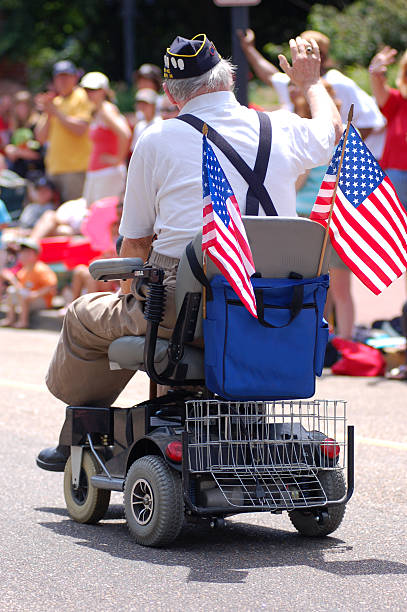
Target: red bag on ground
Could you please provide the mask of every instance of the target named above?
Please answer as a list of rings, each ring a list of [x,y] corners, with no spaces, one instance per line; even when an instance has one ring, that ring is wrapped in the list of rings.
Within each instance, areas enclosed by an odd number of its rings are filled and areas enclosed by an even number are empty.
[[[338,375],[359,376],[383,376],[386,368],[386,363],[382,354],[379,350],[364,344],[340,338],[333,338],[331,342],[341,355],[340,359],[332,365],[331,372]]]

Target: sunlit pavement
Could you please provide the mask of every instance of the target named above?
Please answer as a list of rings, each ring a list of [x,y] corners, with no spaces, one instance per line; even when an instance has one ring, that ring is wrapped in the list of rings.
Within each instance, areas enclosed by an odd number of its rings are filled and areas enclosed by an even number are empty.
[[[158,550],[139,547],[131,539],[124,522],[121,493],[114,493],[108,514],[98,526],[79,525],[71,521],[66,513],[62,488],[62,475],[39,470],[35,465],[36,452],[56,442],[65,407],[49,394],[43,381],[49,359],[57,339],[57,332],[36,330],[26,331],[0,329],[0,382],[2,443],[0,447],[1,509],[2,534],[0,610],[24,611],[63,610],[252,610],[405,610],[407,573],[406,533],[407,445],[407,384],[379,379],[335,377],[327,371],[318,383],[317,396],[323,398],[342,398],[348,400],[348,421],[356,426],[356,493],[350,502],[342,526],[329,538],[311,541],[297,535],[286,515],[248,514],[228,519],[224,529],[215,531],[203,526],[185,528],[171,549]],[[148,379],[139,372],[119,399],[118,405],[126,406],[145,398],[148,390]]]

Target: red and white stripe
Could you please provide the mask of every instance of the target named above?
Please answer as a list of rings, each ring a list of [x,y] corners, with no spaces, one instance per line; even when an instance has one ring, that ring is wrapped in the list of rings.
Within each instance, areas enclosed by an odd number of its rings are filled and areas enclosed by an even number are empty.
[[[252,314],[257,318],[256,302],[250,277],[255,271],[253,260],[243,223],[241,219],[240,211],[235,196],[228,197],[226,204],[231,220],[227,228],[212,208],[210,195],[203,199],[203,224],[202,251],[207,250],[209,256],[221,272],[227,279],[241,300]]]
[[[382,182],[360,206],[354,208],[338,186],[329,230],[332,244],[342,259],[362,282],[377,295],[404,273],[407,267],[407,216],[389,179],[385,177]],[[326,228],[330,205],[329,188],[332,196],[335,181],[327,180],[327,174],[320,188],[325,190],[322,196],[318,196],[311,215],[311,219],[320,223]]]
[[[326,227],[326,223],[324,224],[328,217],[336,180],[336,175],[332,175],[326,174],[324,177],[311,213],[310,219],[320,223]]]

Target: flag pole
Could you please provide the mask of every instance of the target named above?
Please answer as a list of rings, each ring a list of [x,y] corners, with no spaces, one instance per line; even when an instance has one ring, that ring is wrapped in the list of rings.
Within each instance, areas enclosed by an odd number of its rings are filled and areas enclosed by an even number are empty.
[[[203,319],[206,319],[206,297],[207,293],[205,285],[203,285],[202,288],[202,299],[203,297],[202,313]],[[207,264],[206,251],[204,251],[203,254],[203,270],[205,277],[207,273]]]
[[[353,116],[354,105],[351,104],[348,115],[346,129],[344,137],[341,155],[336,178],[335,186],[333,191],[329,213],[322,246],[317,273],[318,277],[321,273],[322,267],[326,251],[329,234],[329,229],[333,211],[336,195],[337,189],[339,182],[340,174],[342,166],[344,155],[346,145],[350,126]]]
[[[203,319],[206,319],[206,300],[207,294],[205,285],[203,285],[202,288],[202,297],[203,301],[202,308],[202,313]],[[207,273],[207,265],[206,250],[204,250],[203,253],[203,270],[205,277]],[[204,137],[207,137],[208,131],[208,127],[206,123],[204,123],[202,128],[202,132]]]

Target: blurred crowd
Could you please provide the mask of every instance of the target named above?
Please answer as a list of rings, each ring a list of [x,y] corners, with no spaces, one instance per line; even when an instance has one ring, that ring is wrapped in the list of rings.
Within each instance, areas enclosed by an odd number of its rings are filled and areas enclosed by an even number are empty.
[[[97,71],[84,74],[68,59],[54,64],[52,79],[45,92],[34,95],[23,89],[12,95],[3,95],[0,99],[0,296],[6,315],[0,322],[2,326],[28,327],[30,312],[51,306],[60,284],[53,268],[66,263],[70,269],[71,286],[62,288],[67,300],[76,299],[82,292],[117,290],[115,285],[97,283],[89,276],[88,265],[92,258],[114,257],[128,165],[132,150],[143,131],[151,125],[177,115],[179,110],[161,92],[161,68],[152,64],[142,64],[134,75],[135,95],[133,112],[123,115],[115,102],[115,96],[106,75]],[[72,268],[70,255],[80,240],[82,260]]]
[[[178,110],[161,91],[162,73],[158,66],[144,63],[134,74],[135,95],[133,112],[124,116],[119,110],[107,76],[100,72],[83,73],[68,59],[54,64],[52,79],[45,91],[34,96],[26,90],[0,97],[0,295],[7,312],[0,325],[29,326],[29,313],[37,308],[50,306],[57,291],[61,289],[51,261],[43,256],[51,244],[65,244],[65,254],[79,236],[89,246],[85,258],[71,269],[71,285],[64,295],[72,299],[87,291],[116,290],[114,285],[100,287],[89,275],[87,265],[92,258],[114,256],[129,158],[142,132],[155,123],[177,116]],[[306,31],[300,36],[318,42],[321,58],[321,77],[345,124],[350,106],[354,104],[353,124],[395,185],[401,201],[407,208],[407,53],[401,58],[397,89],[391,88],[386,81],[386,67],[395,61],[397,52],[387,47],[372,58],[370,69],[373,97],[352,80],[335,68],[329,53],[330,40],[320,32]],[[310,110],[304,96],[291,84],[287,75],[263,57],[256,48],[254,31],[239,32],[241,45],[254,74],[277,94],[279,107],[309,118]],[[334,312],[336,331],[341,338],[352,339],[354,332],[354,308],[351,287],[351,272],[334,253],[331,264],[331,285],[326,316]],[[297,181],[297,213],[308,217],[327,167],[313,168]]]

